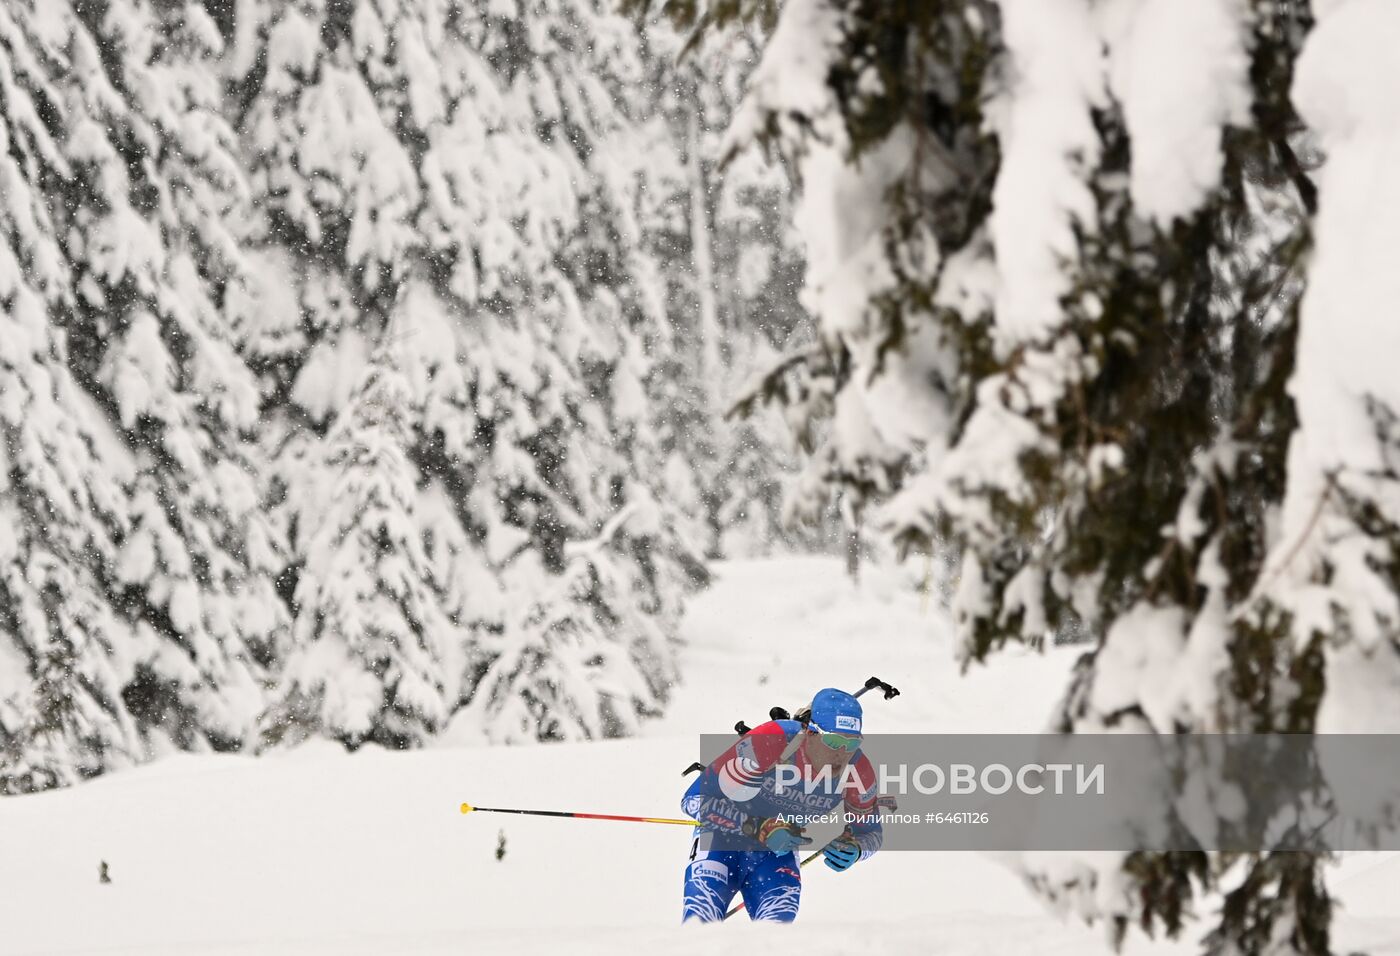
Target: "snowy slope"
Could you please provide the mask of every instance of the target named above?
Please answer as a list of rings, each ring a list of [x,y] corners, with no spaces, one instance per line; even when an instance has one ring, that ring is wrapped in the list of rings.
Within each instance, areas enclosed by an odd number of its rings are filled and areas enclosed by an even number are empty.
[[[687,622],[683,672],[671,713],[640,740],[535,747],[344,753],[322,743],[274,757],[180,756],[65,791],[0,801],[0,954],[142,954],[515,953],[714,952],[716,933],[762,946],[772,939],[810,954],[1068,954],[1106,952],[1098,932],[1048,916],[1003,867],[979,854],[888,853],[843,875],[809,867],[801,917],[795,927],[678,927],[680,877],[689,840],[684,828],[457,813],[459,802],[678,816],[679,770],[696,755],[696,731],[725,731],[739,716],[755,722],[772,703],[790,704],[822,683],[854,684],[875,673],[901,686],[903,697],[867,708],[868,726],[877,731],[1038,730],[1075,652],[1013,653],[960,679],[937,610],[924,611],[905,574],[870,575],[858,591],[844,580],[835,561],[804,559],[722,565],[717,586],[695,603]],[[1335,882],[1354,911],[1339,922],[1340,943],[1400,953],[1400,921],[1385,916],[1400,880],[1400,859],[1372,853],[1348,861]],[[1189,945],[1151,945],[1137,938],[1129,953],[1185,953]],[[98,860],[108,861],[113,883],[98,885]],[[499,831],[508,841],[504,861],[493,858]]]

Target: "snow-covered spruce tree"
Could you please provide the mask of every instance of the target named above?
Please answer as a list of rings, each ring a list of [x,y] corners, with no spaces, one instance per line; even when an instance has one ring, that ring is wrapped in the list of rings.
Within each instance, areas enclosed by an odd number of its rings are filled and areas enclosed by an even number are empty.
[[[444,614],[442,588],[415,518],[416,471],[410,459],[412,396],[390,344],[372,355],[361,382],[324,443],[325,468],[336,476],[315,526],[306,529],[305,571],[300,575],[293,599],[298,610],[291,647],[282,672],[285,696],[269,725],[281,737],[319,733],[356,745],[372,737],[389,746],[425,737],[443,728],[455,702],[465,643],[454,622]]]
[[[1062,732],[1389,731],[1400,670],[1395,420],[1398,378],[1384,365],[1400,332],[1394,271],[1385,263],[1400,228],[1400,208],[1381,166],[1398,133],[1386,105],[1400,88],[1393,56],[1400,10],[1372,0],[1321,3],[1232,0],[950,0],[908,3],[861,0],[719,0],[669,4],[680,20],[700,26],[766,19],[776,25],[730,139],[736,150],[756,141],[790,161],[804,191],[797,219],[807,245],[806,303],[822,322],[821,346],[783,360],[752,397],[781,402],[813,440],[819,470],[810,501],[839,495],[849,513],[870,512],[907,549],[957,548],[962,564],[953,610],[966,661],[1070,627],[1096,635],[1053,724]],[[1051,898],[1106,921],[1117,939],[1133,923],[1177,933],[1198,891],[1229,886],[1206,949],[1216,953],[1327,953],[1331,907],[1313,854],[1120,856],[1100,865],[1027,858],[1027,878]]]
[[[741,99],[746,78],[756,64],[760,41],[753,35],[703,34],[694,48],[682,51],[682,39],[662,20],[649,19],[640,26],[648,48],[660,135],[653,155],[672,157],[671,165],[652,163],[647,192],[654,206],[642,229],[666,271],[671,330],[647,383],[658,419],[668,492],[684,506],[694,534],[713,557],[761,554],[775,547],[820,548],[823,527],[789,521],[782,510],[783,486],[798,468],[791,442],[776,413],[735,420],[725,415],[757,370],[766,367],[777,350],[813,338],[811,320],[795,301],[803,264],[789,225],[789,187],[781,169],[752,152],[720,169],[722,138]]]
[[[226,331],[226,293],[245,279],[245,264],[222,222],[247,196],[210,62],[221,49],[218,33],[199,5],[118,0],[72,4],[62,0],[20,0],[0,12],[0,447],[0,789],[23,790],[66,783],[168,747],[236,747],[247,737],[261,708],[263,673],[285,619],[276,609],[270,574],[278,564],[274,537],[259,513],[255,480],[241,437],[257,418],[257,390]]]
[[[420,664],[435,660],[450,734],[505,740],[613,735],[626,732],[661,703],[673,674],[672,641],[687,573],[700,573],[697,555],[676,533],[673,507],[661,493],[658,447],[644,390],[648,346],[666,334],[664,284],[638,226],[651,132],[634,121],[642,68],[631,25],[590,0],[471,3],[276,1],[243,3],[234,22],[231,66],[261,219],[257,235],[269,273],[291,280],[296,295],[272,309],[278,280],[249,306],[247,320],[268,403],[279,506],[294,554],[283,589],[298,617],[314,612],[303,600],[333,587],[316,534],[339,520],[326,510],[343,464],[321,436],[353,432],[354,390],[378,344],[394,347],[410,401],[404,441],[419,491],[394,520],[415,525],[433,582],[408,618],[445,620],[453,638],[433,633]],[[380,684],[378,713],[359,713],[352,738],[415,742],[443,718],[439,711],[408,721],[394,709],[396,668],[370,667]],[[269,727],[296,711],[300,692],[287,684]],[[349,533],[374,536],[373,521]],[[381,581],[373,593],[399,593]]]

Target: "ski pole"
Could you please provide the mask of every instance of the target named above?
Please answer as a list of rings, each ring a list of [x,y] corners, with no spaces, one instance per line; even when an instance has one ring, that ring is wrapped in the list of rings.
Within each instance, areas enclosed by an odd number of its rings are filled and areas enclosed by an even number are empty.
[[[697,825],[697,821],[690,819],[679,819],[564,811],[505,808],[495,808],[476,806],[463,802],[460,808],[462,814],[473,812],[491,812],[584,819],[605,820],[625,822],[649,823],[683,825],[692,827]]]
[[[853,696],[858,698],[870,690],[879,688],[882,692],[884,699],[889,700],[896,696],[900,693],[898,689],[876,677],[872,676],[865,683],[862,688],[854,693]]]

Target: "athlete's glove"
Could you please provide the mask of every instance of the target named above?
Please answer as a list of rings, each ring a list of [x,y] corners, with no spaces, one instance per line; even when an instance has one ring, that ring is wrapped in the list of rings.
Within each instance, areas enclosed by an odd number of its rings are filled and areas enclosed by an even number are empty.
[[[838,837],[827,844],[823,849],[826,865],[836,871],[843,871],[847,869],[860,858],[861,849],[857,843],[844,837]]]
[[[803,835],[803,828],[795,823],[782,821],[776,818],[751,818],[745,822],[743,829],[745,833],[763,843],[766,848],[775,852],[787,852],[812,843],[812,839]]]

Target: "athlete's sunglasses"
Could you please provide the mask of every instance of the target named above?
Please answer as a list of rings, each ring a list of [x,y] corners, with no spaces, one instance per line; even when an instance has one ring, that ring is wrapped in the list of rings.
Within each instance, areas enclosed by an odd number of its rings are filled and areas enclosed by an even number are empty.
[[[859,749],[861,742],[859,738],[850,737],[839,733],[826,732],[813,723],[811,726],[820,736],[822,743],[833,750],[841,751],[854,752]]]

